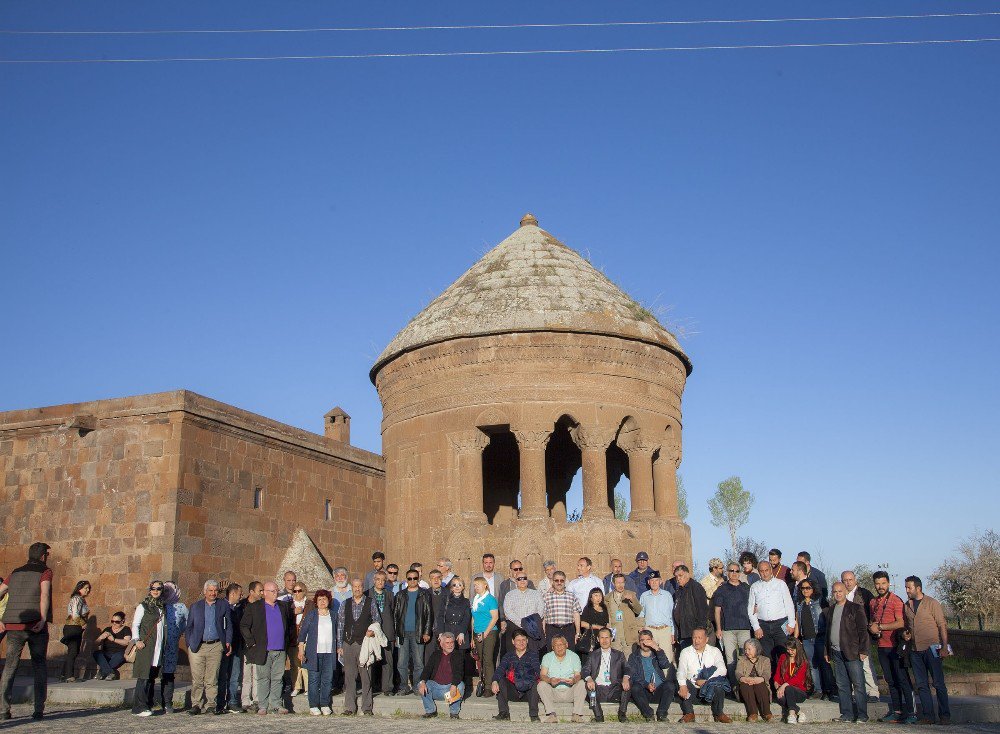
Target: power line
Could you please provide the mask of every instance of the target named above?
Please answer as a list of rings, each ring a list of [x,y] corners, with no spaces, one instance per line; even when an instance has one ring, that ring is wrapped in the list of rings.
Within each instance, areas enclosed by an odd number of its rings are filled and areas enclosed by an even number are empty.
[[[468,30],[542,29],[704,25],[830,22],[853,21],[960,18],[1000,16],[999,12],[979,12],[820,17],[763,18],[747,19],[714,19],[553,23],[498,24],[402,26],[346,27],[239,29],[175,29],[117,30],[24,30],[0,29],[0,34],[15,35],[151,35],[305,33]]]
[[[983,43],[1000,41],[1000,37],[981,38],[913,40],[780,44],[759,44],[615,48],[467,51],[437,52],[413,52],[346,54],[204,57],[117,58],[73,59],[36,59],[0,60],[0,64],[80,64],[125,63],[202,62],[309,60],[339,60],[362,59],[508,56],[672,52],[695,51],[763,49],[814,48],[871,47]]]

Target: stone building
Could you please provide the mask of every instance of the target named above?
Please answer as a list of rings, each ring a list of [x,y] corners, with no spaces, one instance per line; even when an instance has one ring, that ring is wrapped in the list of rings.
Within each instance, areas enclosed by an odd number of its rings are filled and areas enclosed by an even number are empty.
[[[516,556],[536,575],[543,559],[552,558],[572,573],[577,556],[588,554],[602,571],[616,555],[629,564],[638,550],[647,550],[655,567],[666,567],[676,558],[691,560],[690,530],[678,515],[676,472],[681,459],[681,395],[692,365],[674,337],[649,313],[577,253],[553,237],[529,213],[519,229],[485,255],[409,323],[384,350],[370,372],[383,404],[383,455],[386,461],[386,492],[398,531],[386,535],[389,558],[428,560],[447,554],[462,575],[478,569],[481,553],[491,550],[502,565]],[[582,467],[583,521],[567,523],[566,493]],[[627,522],[614,519],[614,490],[623,475],[629,478],[631,511]]]

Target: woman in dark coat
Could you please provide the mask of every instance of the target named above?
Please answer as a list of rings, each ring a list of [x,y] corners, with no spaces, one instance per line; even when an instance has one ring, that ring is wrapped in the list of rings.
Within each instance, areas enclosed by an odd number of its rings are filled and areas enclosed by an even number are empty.
[[[472,624],[471,605],[469,599],[464,595],[465,585],[461,578],[454,576],[449,585],[450,592],[442,603],[435,625],[435,637],[445,632],[450,632],[456,637],[456,648],[464,651],[470,649]]]
[[[132,713],[138,716],[152,716],[153,692],[166,645],[166,628],[164,616],[164,606],[162,601],[163,583],[157,579],[150,583],[147,596],[136,608],[132,626],[136,650],[133,666],[133,675],[136,680]]]

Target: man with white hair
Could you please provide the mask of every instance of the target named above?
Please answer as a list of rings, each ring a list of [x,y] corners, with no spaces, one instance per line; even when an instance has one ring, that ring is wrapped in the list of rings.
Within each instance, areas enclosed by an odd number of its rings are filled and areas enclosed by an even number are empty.
[[[295,622],[289,605],[278,600],[278,585],[272,581],[266,581],[263,587],[263,597],[248,605],[241,620],[240,628],[244,639],[246,660],[256,666],[258,715],[265,715],[269,713],[287,714],[288,710],[282,707],[282,679],[286,658],[286,651],[295,635]]]
[[[191,695],[192,707],[188,714],[197,715],[210,706],[218,713],[226,713],[225,709],[216,709],[219,671],[222,658],[231,654],[232,647],[232,629],[230,621],[230,606],[226,599],[219,598],[219,581],[209,580],[203,585],[203,598],[194,603],[190,610],[185,631],[192,679]]]
[[[447,557],[438,558],[437,565],[437,569],[441,572],[442,578],[442,587],[447,588],[451,580],[455,575],[453,571],[453,562]]]

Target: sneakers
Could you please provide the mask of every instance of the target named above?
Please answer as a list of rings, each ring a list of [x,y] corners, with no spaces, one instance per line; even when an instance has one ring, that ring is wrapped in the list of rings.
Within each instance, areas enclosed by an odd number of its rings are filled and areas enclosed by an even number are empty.
[[[310,707],[309,711],[310,715],[314,716],[318,716],[322,715],[320,708],[316,707]]]
[[[324,706],[320,708],[320,711],[323,716],[328,716],[332,714],[332,709],[329,707]]]
[[[805,723],[807,720],[805,714],[800,710],[797,715],[798,723]]]
[[[916,725],[918,721],[917,717],[913,714],[911,714],[902,719],[900,722],[905,725]]]
[[[152,716],[152,711],[148,709],[138,713],[134,713],[135,716],[142,717],[147,717]]]
[[[900,714],[891,711],[884,716],[878,720],[882,723],[899,723],[902,718]]]
[[[800,723],[797,714],[793,711],[789,711],[787,718],[787,724],[795,724]]]
[[[832,723],[853,723],[852,719],[847,718],[840,716],[842,717],[837,717],[832,719]]]
[[[548,713],[544,719],[544,723],[551,724],[558,723],[558,718],[557,714],[553,713]]]
[[[574,714],[573,714],[570,720],[574,723],[582,723],[584,722],[584,718],[582,715]]]

